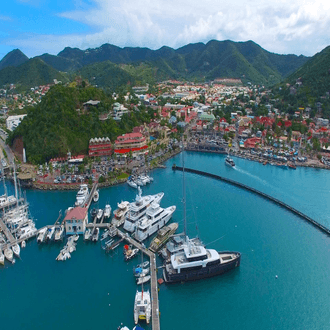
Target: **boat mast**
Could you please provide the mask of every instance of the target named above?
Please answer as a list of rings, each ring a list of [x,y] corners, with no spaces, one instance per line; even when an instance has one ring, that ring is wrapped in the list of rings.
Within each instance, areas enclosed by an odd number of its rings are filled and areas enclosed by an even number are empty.
[[[183,199],[184,217],[184,234],[186,241],[188,241],[187,236],[187,230],[186,213],[186,200],[185,183],[185,173],[184,168],[185,170],[184,153],[184,147],[183,138],[182,141],[182,155],[183,169],[182,174],[183,172]]]
[[[18,192],[17,188],[16,173],[15,164],[13,161],[14,176],[15,192],[16,201],[17,203],[15,204],[18,204]]]
[[[0,162],[1,166],[1,170],[2,174],[4,187],[4,192],[6,197],[6,199],[8,195],[7,190],[5,183],[5,178],[4,169],[2,163],[3,162]]]

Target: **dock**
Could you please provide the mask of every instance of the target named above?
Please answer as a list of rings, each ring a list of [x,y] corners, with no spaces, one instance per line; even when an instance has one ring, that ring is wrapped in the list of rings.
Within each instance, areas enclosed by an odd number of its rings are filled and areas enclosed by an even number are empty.
[[[118,229],[117,234],[120,237],[137,248],[141,250],[144,254],[148,256],[150,260],[150,264],[151,286],[151,294],[152,314],[152,330],[160,330],[159,307],[158,287],[157,282],[157,276],[156,257],[154,253],[148,250],[138,242]]]
[[[95,181],[90,192],[86,205],[86,206],[88,210],[90,206],[93,199],[94,194],[98,187],[98,183],[96,182]]]

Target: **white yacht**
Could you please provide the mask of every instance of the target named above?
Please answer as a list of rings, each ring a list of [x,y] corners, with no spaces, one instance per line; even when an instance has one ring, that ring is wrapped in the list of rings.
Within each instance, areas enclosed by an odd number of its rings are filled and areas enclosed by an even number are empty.
[[[77,194],[76,199],[75,206],[84,206],[84,205],[87,201],[89,195],[89,191],[88,186],[87,184],[83,184],[79,186],[81,187],[80,188]]]
[[[141,242],[156,232],[161,228],[166,225],[169,220],[171,219],[172,215],[176,209],[176,206],[171,206],[165,209],[161,207],[157,202],[153,202],[149,208],[147,209],[146,214],[142,219],[138,221],[138,224],[135,231],[135,239]]]
[[[124,223],[126,215],[129,210],[129,204],[131,204],[127,201],[122,201],[121,203],[117,203],[118,208],[113,212],[114,214],[114,216],[112,220],[112,224],[118,227]]]
[[[97,220],[99,220],[100,221],[103,215],[103,210],[101,209],[99,209],[97,215]]]
[[[127,180],[127,184],[133,188],[137,188],[139,186],[135,183],[137,182],[134,182],[132,178],[130,178]]]
[[[53,226],[47,230],[47,234],[46,239],[48,240],[52,240],[53,238],[53,236],[55,232],[55,226]]]
[[[149,291],[143,292],[144,291],[140,292],[138,290],[136,293],[134,305],[134,320],[136,325],[140,320],[146,320],[146,323],[149,324],[151,316],[151,302],[150,295]]]
[[[111,206],[108,204],[105,205],[104,214],[104,218],[110,218],[111,212]]]
[[[151,204],[152,202],[156,202],[159,203],[165,194],[163,192],[153,195],[142,196],[142,191],[140,187],[138,187],[138,194],[136,197],[135,202],[130,203],[129,207],[129,211],[126,218],[124,225],[124,229],[130,232],[134,232],[137,224],[137,221],[141,219],[146,213],[147,209]]]
[[[64,234],[64,225],[59,225],[61,226],[57,226],[55,230],[55,241],[58,241],[62,239]]]
[[[43,227],[45,228],[42,228],[39,232],[37,239],[37,242],[40,243],[44,242],[45,238],[47,234],[47,227]]]
[[[28,220],[22,227],[21,226],[18,232],[17,237],[21,239],[27,239],[35,235],[37,231],[36,227],[35,229],[35,224],[32,220]]]
[[[19,244],[15,243],[17,244],[15,244],[12,246],[12,250],[15,255],[15,256],[20,257],[20,248]]]
[[[24,239],[21,243],[21,248],[25,248],[26,246],[26,242]]]
[[[3,253],[1,249],[0,250],[0,265],[4,265],[4,260],[5,258]]]
[[[98,202],[99,198],[99,192],[100,191],[96,190],[93,196],[93,200],[95,203]]]
[[[13,263],[13,250],[12,252],[11,248],[6,248],[4,251],[4,255],[7,260]]]
[[[9,206],[15,204],[17,200],[15,196],[7,196],[6,194],[1,196],[0,197],[0,206],[1,208]]]
[[[90,240],[91,238],[91,229],[88,228],[88,230],[87,228],[84,234],[84,240]]]
[[[148,282],[149,280],[150,282],[151,276],[149,275],[141,275],[141,276],[137,278],[137,285],[143,284]]]

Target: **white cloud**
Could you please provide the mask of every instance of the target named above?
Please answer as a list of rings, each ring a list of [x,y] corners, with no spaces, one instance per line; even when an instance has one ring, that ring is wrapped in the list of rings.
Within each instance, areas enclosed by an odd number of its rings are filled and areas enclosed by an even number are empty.
[[[0,15],[0,21],[11,21],[12,19],[12,18],[8,16]]]
[[[267,50],[280,53],[293,53],[311,55],[318,51],[321,45],[329,44],[328,32],[330,28],[330,2],[323,0],[310,1],[292,0],[288,3],[284,0],[278,0],[275,4],[264,0],[252,0],[248,1],[238,0],[234,2],[207,0],[203,1],[183,0],[179,1],[169,0],[92,0],[93,6],[85,3],[81,0],[76,0],[76,10],[67,12],[59,13],[59,17],[83,23],[90,27],[91,32],[84,34],[77,34],[57,36],[31,36],[27,39],[15,40],[16,45],[33,48],[40,53],[47,52],[55,53],[67,46],[83,48],[96,47],[106,42],[121,46],[132,46],[149,47],[154,49],[166,45],[176,48],[191,42],[207,41],[211,39],[240,41],[253,40]]]

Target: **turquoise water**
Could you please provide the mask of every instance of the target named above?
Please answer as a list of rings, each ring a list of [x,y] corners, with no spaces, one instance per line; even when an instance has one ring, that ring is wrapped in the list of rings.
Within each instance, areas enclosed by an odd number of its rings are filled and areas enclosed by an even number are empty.
[[[240,268],[222,276],[203,281],[171,285],[161,285],[159,293],[162,329],[330,329],[329,299],[330,295],[330,240],[327,236],[288,211],[246,191],[212,179],[186,173],[187,222],[189,235],[193,236],[198,234],[207,246],[219,250],[236,250],[243,254]],[[11,265],[0,268],[1,292],[0,309],[3,328],[20,329],[97,329],[116,329],[121,322],[133,328],[133,306],[136,287],[132,274],[132,268],[139,260],[123,262],[122,245],[114,255],[106,255],[98,243],[84,243],[81,238],[71,259],[65,262],[54,261],[64,243],[38,246],[35,241],[28,242],[26,249],[21,252],[22,259]],[[330,171],[304,168],[286,170],[233,157],[237,165],[235,169],[224,165],[224,155],[218,155],[187,152],[185,158],[186,166],[218,174],[249,185],[280,199],[330,227]],[[154,183],[144,188],[144,195],[164,191],[162,206],[176,205],[177,209],[172,219],[180,224],[179,231],[183,230],[182,183],[182,172],[172,172],[171,167],[172,163],[182,164],[180,155],[166,162],[167,169],[153,171]],[[74,202],[76,192],[44,192],[27,190],[26,195],[38,227],[55,222],[60,209],[64,210]],[[103,207],[109,201],[113,210],[121,200],[133,200],[136,191],[126,185],[101,189],[99,206]]]

